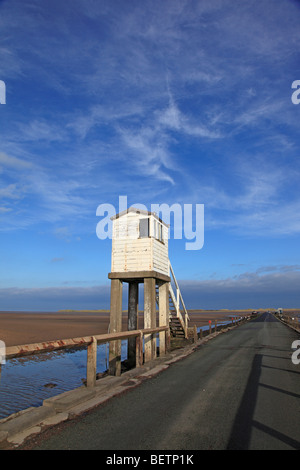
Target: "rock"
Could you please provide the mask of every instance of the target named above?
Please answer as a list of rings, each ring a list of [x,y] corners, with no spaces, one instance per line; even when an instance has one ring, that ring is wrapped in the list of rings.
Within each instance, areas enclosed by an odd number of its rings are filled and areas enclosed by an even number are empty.
[[[53,388],[57,386],[57,384],[53,383],[48,383],[43,385],[45,386],[43,387],[48,388]]]

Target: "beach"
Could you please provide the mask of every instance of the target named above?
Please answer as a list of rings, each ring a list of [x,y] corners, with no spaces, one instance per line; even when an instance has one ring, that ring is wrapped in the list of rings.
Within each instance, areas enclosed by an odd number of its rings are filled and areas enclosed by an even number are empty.
[[[101,311],[70,311],[48,312],[14,312],[10,311],[6,312],[0,312],[0,340],[5,342],[6,346],[11,346],[63,339],[74,338],[84,336],[105,334],[109,332],[109,310]],[[251,314],[251,310],[194,310],[189,312],[190,318],[189,327],[195,326],[200,327],[208,324],[209,319],[213,324],[215,320],[229,320],[233,317]],[[127,312],[123,312],[122,330],[127,331]],[[143,313],[139,312],[138,328],[144,328],[143,321]]]

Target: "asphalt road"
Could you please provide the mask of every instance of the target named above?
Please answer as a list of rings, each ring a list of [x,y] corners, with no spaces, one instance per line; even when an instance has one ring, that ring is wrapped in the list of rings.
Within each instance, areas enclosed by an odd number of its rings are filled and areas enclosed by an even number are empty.
[[[300,366],[292,363],[292,342],[300,338],[298,334],[284,325],[269,314],[264,314],[256,320],[249,322],[229,332],[218,336],[181,361],[173,364],[165,371],[118,397],[74,420],[63,424],[39,437],[31,449],[62,449],[151,450],[268,449],[300,449]]]

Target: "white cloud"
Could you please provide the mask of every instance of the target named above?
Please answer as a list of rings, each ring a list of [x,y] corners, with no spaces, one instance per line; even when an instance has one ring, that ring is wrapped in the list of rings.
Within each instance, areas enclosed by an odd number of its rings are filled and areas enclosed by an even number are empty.
[[[179,110],[172,97],[170,97],[170,102],[168,108],[161,112],[157,112],[158,117],[158,121],[162,128],[169,129],[176,131],[184,135],[197,137],[202,138],[217,139],[221,137],[221,135],[219,132],[209,129],[207,125],[203,125],[195,124],[191,119],[186,116]]]
[[[6,154],[2,152],[0,152],[0,168],[16,169],[16,170],[20,169],[29,168],[32,166],[31,162],[9,155]]]
[[[60,309],[102,309],[109,308],[109,300],[110,286],[100,285],[99,286],[83,287],[62,287],[20,288],[15,287],[7,288],[0,288],[0,298],[2,310],[12,310],[13,305],[13,310],[50,311],[56,311]]]
[[[11,184],[3,188],[0,188],[0,199],[18,199],[20,196],[17,186],[16,182],[15,184]]]
[[[290,266],[279,266],[272,271],[266,267],[253,272],[244,273],[233,278],[211,279],[202,281],[192,280],[178,280],[187,309],[211,309],[268,308],[272,307],[299,308],[300,302],[299,289],[300,275],[299,266]],[[0,302],[3,310],[20,310],[32,310],[36,311],[66,309],[109,309],[110,285],[103,285],[87,287],[73,285],[60,287],[22,288],[13,287],[0,289]]]
[[[216,309],[221,308],[268,308],[272,307],[295,308],[299,308],[300,302],[299,290],[300,274],[300,270],[291,268],[286,270],[277,270],[263,274],[258,269],[255,273],[248,272],[235,277],[230,277],[223,279],[212,279],[201,281],[178,280],[187,308],[212,308]]]
[[[9,212],[13,209],[5,207],[0,207],[0,213],[3,213],[1,214]]]
[[[19,131],[18,138],[16,135],[16,140],[20,139],[23,142],[30,141],[35,142],[33,141],[45,140],[48,142],[57,141],[61,141],[66,140],[66,134],[64,130],[59,126],[53,123],[49,123],[43,119],[41,120],[34,120],[28,123],[20,123],[18,127],[19,127]]]

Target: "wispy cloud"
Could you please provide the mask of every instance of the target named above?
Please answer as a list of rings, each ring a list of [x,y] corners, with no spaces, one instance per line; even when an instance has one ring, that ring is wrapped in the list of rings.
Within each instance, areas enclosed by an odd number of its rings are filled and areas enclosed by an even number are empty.
[[[13,209],[5,207],[0,207],[0,213],[6,213],[11,211]]]
[[[202,138],[217,139],[221,137],[220,133],[209,128],[207,124],[198,125],[193,122],[194,118],[192,119],[182,113],[174,101],[173,97],[169,92],[169,106],[161,112],[157,112],[157,120],[161,127],[167,129],[173,130],[180,133],[184,135],[192,136]]]
[[[20,123],[18,131],[19,133],[19,139],[23,142],[30,141],[31,143],[37,141],[46,141],[49,143],[55,141],[62,141],[66,140],[66,134],[64,130],[60,126],[53,123],[48,122],[44,120],[34,120],[28,123]],[[18,138],[16,135],[16,141]]]
[[[29,162],[19,158],[0,152],[0,171],[2,170],[3,172],[3,168],[13,169],[17,169],[31,168],[32,164]]]
[[[267,240],[274,237],[286,243],[279,249],[281,269],[277,257],[262,262],[271,269],[254,275],[285,275],[283,258],[289,251],[287,242],[300,233],[299,158],[299,108],[291,103],[291,82],[296,79],[298,46],[300,39],[298,2],[288,0],[286,6],[277,0],[238,2],[233,4],[230,0],[201,1],[179,0],[140,2],[77,0],[53,1],[47,9],[43,1],[0,2],[0,47],[1,79],[6,81],[7,104],[0,109],[0,231],[48,233],[56,245],[95,231],[96,209],[100,203],[118,203],[118,195],[128,195],[128,203],[201,203],[205,205],[205,231],[212,244],[208,246],[208,265],[225,236],[236,250],[235,240],[247,239],[257,247],[258,255],[264,255]],[[242,251],[230,264],[248,264]],[[300,263],[295,253],[289,254],[287,266]],[[32,251],[28,236],[28,250]],[[52,259],[57,250],[46,259]]]

